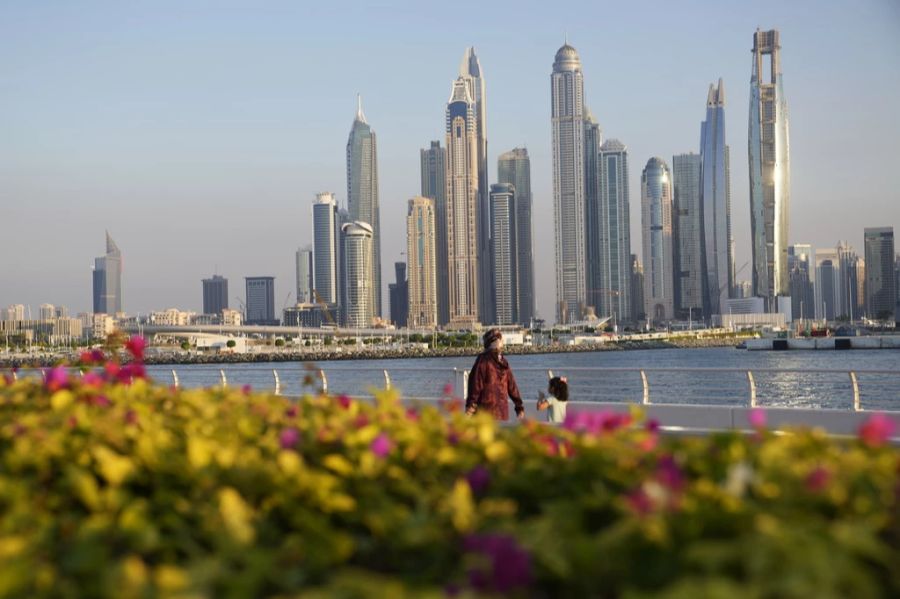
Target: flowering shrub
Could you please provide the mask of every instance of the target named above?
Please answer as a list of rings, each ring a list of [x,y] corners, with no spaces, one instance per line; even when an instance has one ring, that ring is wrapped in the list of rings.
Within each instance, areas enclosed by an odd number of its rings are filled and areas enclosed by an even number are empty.
[[[179,390],[153,384],[144,378],[135,342],[133,365],[100,364],[80,378],[63,369],[48,370],[43,380],[0,380],[0,596],[143,596],[466,597],[498,595],[514,597],[781,597],[898,596],[900,585],[900,452],[886,444],[891,421],[875,417],[856,440],[836,441],[811,430],[780,436],[767,432],[760,418],[755,434],[724,433],[705,437],[668,437],[638,413],[624,415],[572,413],[562,429],[535,422],[502,428],[485,416],[465,417],[451,398],[443,408],[403,406],[391,392],[381,392],[373,404],[312,393],[299,401],[240,389]],[[85,364],[102,362],[104,356],[84,356]]]

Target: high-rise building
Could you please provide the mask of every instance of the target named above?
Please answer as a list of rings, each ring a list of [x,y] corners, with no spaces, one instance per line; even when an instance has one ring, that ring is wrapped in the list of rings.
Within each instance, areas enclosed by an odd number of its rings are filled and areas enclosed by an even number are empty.
[[[486,86],[483,71],[474,47],[468,47],[465,52],[459,68],[459,77],[466,82],[474,106],[476,150],[476,159],[477,189],[476,206],[477,214],[475,218],[477,240],[478,272],[478,281],[477,290],[479,315],[482,320],[487,320],[494,312],[493,303],[491,263],[489,258],[490,236],[490,216],[487,155],[486,110]]]
[[[814,287],[816,307],[815,314],[817,319],[832,321],[841,315],[840,276],[840,264],[837,251],[831,248],[822,250],[816,250],[815,255],[816,271]]]
[[[876,228],[865,228],[864,233],[866,276],[866,313],[869,318],[890,321],[896,318],[897,288],[894,264],[895,248],[893,227],[880,227]]]
[[[228,309],[228,280],[220,275],[213,275],[213,278],[202,279],[203,309],[203,314],[220,314],[224,309]]]
[[[598,208],[592,216],[590,237],[597,237],[593,252],[587,257],[591,283],[588,300],[596,309],[598,315],[624,321],[632,320],[644,312],[642,300],[638,313],[633,310],[632,294],[638,293],[631,283],[630,205],[628,175],[628,159],[626,146],[616,138],[604,142],[600,147],[597,159],[598,167]]]
[[[635,253],[630,255],[631,273],[631,319],[635,322],[640,322],[644,321],[646,317],[644,305],[644,297],[643,293],[644,283],[644,273],[642,264]]]
[[[436,230],[436,203],[433,199],[424,197],[415,197],[409,200],[407,218],[407,257],[409,269],[408,280],[408,326],[412,328],[434,328],[438,323],[437,271]]]
[[[757,30],[754,34],[751,84],[748,149],[751,215],[752,270],[753,290],[754,296],[763,297],[768,311],[776,312],[776,296],[786,296],[789,292],[789,279],[787,269],[790,193],[789,140],[788,111],[783,89],[780,56],[780,39],[778,30],[763,31]]]
[[[470,90],[470,80],[461,76],[454,82],[446,113],[447,240],[449,312],[451,329],[474,328],[479,321],[480,302],[478,217],[479,213],[478,148],[478,126],[476,104]]]
[[[397,327],[402,328],[406,327],[408,323],[409,301],[407,271],[407,262],[395,262],[395,282],[389,285],[390,315],[391,320]]]
[[[449,291],[447,245],[447,232],[448,228],[447,209],[446,151],[441,146],[439,141],[432,141],[429,149],[420,149],[421,171],[421,196],[434,200],[435,224],[435,255],[437,275],[437,302],[438,324],[445,325],[449,322]]]
[[[373,245],[374,231],[370,224],[358,221],[342,225],[342,272],[345,280],[342,307],[347,327],[363,328],[372,326],[374,314],[373,274],[374,268],[374,254]]]
[[[41,321],[51,320],[55,318],[55,307],[51,304],[42,304],[39,308],[39,317]]]
[[[243,323],[249,325],[277,325],[279,322],[275,315],[274,300],[274,276],[257,276],[255,277],[245,277],[246,293],[246,315]]]
[[[314,298],[312,293],[314,277],[314,273],[313,250],[311,245],[297,250],[295,255],[296,273],[296,304],[309,304],[314,302]]]
[[[852,321],[861,318],[864,310],[860,310],[861,297],[859,293],[860,280],[864,277],[864,262],[847,242],[839,242],[837,248],[840,277],[839,285],[840,307],[838,316]]]
[[[642,219],[644,270],[644,292],[645,312],[650,319],[656,322],[672,320],[674,313],[672,217],[672,188],[669,168],[661,158],[655,157],[649,160],[642,173]]]
[[[584,130],[585,112],[583,88],[583,76],[580,59],[575,49],[566,43],[556,53],[551,76],[551,109],[556,276],[557,322],[563,323],[578,320],[584,315],[586,295],[585,192],[585,147]]]
[[[21,321],[25,320],[26,314],[26,307],[22,304],[12,304],[2,311],[2,320],[9,321]]]
[[[349,136],[347,146],[347,163],[348,209],[350,221],[359,221],[369,224],[373,231],[372,245],[373,249],[373,280],[369,286],[373,294],[372,303],[375,316],[382,316],[382,299],[380,245],[380,214],[378,190],[377,157],[376,135],[366,120],[361,107],[361,99],[358,95],[357,112]]]
[[[119,312],[123,312],[122,279],[123,264],[121,251],[112,239],[108,232],[106,232],[106,255],[96,258],[92,275],[93,281],[93,312],[114,315]]]
[[[600,148],[602,144],[602,130],[587,105],[584,110],[583,132],[584,146],[583,156],[584,190],[584,217],[585,231],[584,235],[585,249],[585,306],[593,309],[595,313],[600,309],[599,300],[596,290],[601,287],[600,278],[593,275],[598,274],[592,258],[600,255],[600,247],[599,216],[600,212],[598,159]]]
[[[491,249],[495,313],[491,321],[493,324],[505,325],[519,322],[518,311],[517,283],[518,271],[517,263],[518,253],[516,245],[517,238],[516,205],[517,200],[515,187],[510,184],[496,184],[491,186],[490,198],[491,202]]]
[[[324,192],[318,194],[312,208],[313,234],[314,249],[313,298],[317,303],[339,304],[339,262],[339,226],[336,202],[332,193]]]
[[[531,189],[530,159],[526,148],[516,148],[500,155],[498,159],[498,183],[511,185],[515,188],[516,222],[517,280],[516,295],[518,299],[518,322],[529,327],[535,316],[532,211],[533,201]]]
[[[816,304],[814,283],[815,279],[815,270],[814,255],[810,244],[795,244],[788,247],[788,270],[790,274],[790,291],[793,319],[804,320],[815,318],[815,308]]]
[[[717,86],[710,85],[708,94],[705,120],[701,124],[701,185],[700,189],[702,224],[702,287],[704,312],[709,319],[714,314],[721,314],[726,300],[731,297],[734,284],[734,251],[731,227],[730,164],[730,154],[725,135],[725,96],[724,83],[720,77]]]
[[[694,153],[673,155],[673,222],[674,272],[673,289],[675,296],[675,311],[679,318],[696,319],[703,317],[708,319],[714,314],[704,309],[703,281],[705,276],[703,254],[704,250],[703,237],[703,211],[701,203],[701,156]]]

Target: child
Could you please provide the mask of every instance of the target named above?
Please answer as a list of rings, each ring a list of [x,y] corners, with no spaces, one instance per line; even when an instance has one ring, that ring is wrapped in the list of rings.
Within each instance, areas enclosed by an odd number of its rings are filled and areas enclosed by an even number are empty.
[[[547,421],[553,423],[561,423],[565,420],[566,414],[566,403],[568,399],[568,390],[567,379],[564,377],[554,377],[549,380],[548,389],[549,397],[545,397],[541,391],[536,407],[538,411],[548,410]]]

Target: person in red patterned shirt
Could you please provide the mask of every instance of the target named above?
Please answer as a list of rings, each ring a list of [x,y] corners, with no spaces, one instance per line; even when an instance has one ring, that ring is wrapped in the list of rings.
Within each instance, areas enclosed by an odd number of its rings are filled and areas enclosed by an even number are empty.
[[[479,411],[486,411],[499,420],[509,420],[508,397],[514,403],[516,416],[520,419],[524,417],[524,405],[512,371],[507,361],[502,355],[503,342],[501,330],[493,327],[483,335],[484,350],[477,358],[470,372],[468,380],[468,392],[466,400],[466,413],[472,415]]]

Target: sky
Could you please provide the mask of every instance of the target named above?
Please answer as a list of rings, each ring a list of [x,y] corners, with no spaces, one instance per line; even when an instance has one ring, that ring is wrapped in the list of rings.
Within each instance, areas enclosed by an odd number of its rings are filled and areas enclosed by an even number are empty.
[[[130,314],[173,307],[202,310],[201,279],[216,273],[228,277],[231,307],[244,297],[244,276],[276,276],[276,312],[295,301],[294,251],[311,242],[311,206],[317,192],[332,191],[346,203],[346,144],[360,92],[366,117],[377,134],[385,313],[394,260],[404,260],[406,201],[420,192],[419,149],[444,136],[444,109],[465,48],[474,45],[485,75],[490,183],[496,182],[497,155],[522,144],[531,155],[537,307],[540,316],[553,320],[555,295],[550,119],[550,73],[555,52],[567,37],[582,59],[586,102],[608,138],[618,138],[628,146],[633,253],[640,255],[640,174],[648,158],[697,151],[709,83],[725,79],[727,140],[731,148],[732,223],[739,280],[750,278],[750,229],[747,154],[747,132],[752,36],[757,27],[781,31],[783,80],[790,117],[791,200],[789,241],[826,249],[845,239],[862,255],[864,226],[900,226],[900,192],[896,182],[900,132],[900,3],[893,0],[610,2],[415,2],[341,3],[158,0],[154,2],[3,0],[0,13],[0,304],[67,305],[72,313],[91,310],[91,265],[105,251],[104,230],[108,230],[124,254],[124,307]]]

